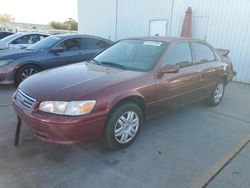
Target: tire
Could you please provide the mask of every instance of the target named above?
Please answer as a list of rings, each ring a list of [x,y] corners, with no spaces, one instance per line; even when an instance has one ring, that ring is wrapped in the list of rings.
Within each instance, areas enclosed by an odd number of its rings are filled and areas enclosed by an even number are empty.
[[[16,76],[15,83],[17,86],[25,79],[32,75],[41,71],[41,68],[35,65],[25,65],[23,66],[17,71]]]
[[[225,87],[225,81],[221,79],[218,83],[213,91],[209,97],[207,101],[210,106],[217,106],[221,101],[224,95]]]
[[[104,144],[108,147],[112,149],[119,149],[124,148],[131,144],[135,140],[138,135],[140,128],[143,124],[144,116],[143,118],[143,113],[141,109],[137,104],[129,102],[122,104],[116,108],[114,110],[111,114],[106,124],[104,132],[103,137]]]

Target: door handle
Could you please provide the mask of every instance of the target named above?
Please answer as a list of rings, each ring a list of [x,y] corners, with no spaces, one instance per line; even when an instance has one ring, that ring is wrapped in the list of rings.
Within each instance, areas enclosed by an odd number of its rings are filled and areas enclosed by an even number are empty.
[[[83,55],[85,54],[80,52],[78,55]]]
[[[190,80],[192,80],[197,78],[197,76],[191,76],[187,79]]]

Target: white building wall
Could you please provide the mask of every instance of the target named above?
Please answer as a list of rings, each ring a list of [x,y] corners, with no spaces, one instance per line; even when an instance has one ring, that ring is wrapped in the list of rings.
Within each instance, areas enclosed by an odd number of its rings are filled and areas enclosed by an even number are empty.
[[[115,35],[116,13],[116,0],[78,0],[78,17],[79,23],[78,28],[79,26],[78,32],[81,33],[99,36],[113,40],[115,40]]]
[[[250,83],[250,23],[250,0],[202,0],[204,1],[196,0],[175,0],[175,4],[173,14],[173,23],[178,23],[173,25],[171,31],[171,35],[178,36],[180,32],[181,28],[181,23],[184,17],[184,13],[187,7],[191,6],[193,10],[193,36],[197,38],[205,39],[215,47],[226,48],[231,50],[230,56],[234,65],[234,67],[237,72],[237,76],[235,80],[241,82]]]
[[[164,19],[168,21],[167,27],[167,31],[168,30],[170,26],[171,8],[172,0],[119,0],[118,3],[118,16],[117,23],[118,21],[117,34],[117,39],[134,36],[145,36],[149,35],[149,26],[150,20],[164,20]]]
[[[191,6],[193,10],[193,37],[207,40],[211,44],[216,47],[227,48],[231,50],[230,56],[237,72],[236,81],[250,83],[250,55],[249,51],[250,47],[250,0],[175,0],[92,0],[78,0],[79,28],[79,33],[91,34],[100,36],[114,40],[118,40],[122,38],[134,36],[144,36],[149,35],[149,27],[150,20],[154,20],[161,19],[168,20],[167,29],[167,35],[176,36],[180,35],[182,23],[187,7]]]

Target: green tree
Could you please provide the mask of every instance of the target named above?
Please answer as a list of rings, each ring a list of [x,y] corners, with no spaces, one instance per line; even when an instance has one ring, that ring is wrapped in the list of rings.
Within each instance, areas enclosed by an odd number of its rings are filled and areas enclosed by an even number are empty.
[[[78,23],[73,19],[69,18],[67,21],[61,22],[53,21],[49,23],[50,26],[55,29],[64,30],[72,30],[76,31],[78,28]]]
[[[0,14],[0,21],[5,22],[12,22],[16,20],[12,17],[10,16],[12,15],[6,14]]]

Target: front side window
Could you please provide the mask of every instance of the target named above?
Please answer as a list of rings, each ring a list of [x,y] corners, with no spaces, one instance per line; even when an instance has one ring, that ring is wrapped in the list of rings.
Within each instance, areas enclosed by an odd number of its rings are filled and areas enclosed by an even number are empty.
[[[196,42],[192,42],[192,46],[194,54],[194,58],[196,63],[199,64],[215,61],[215,56],[211,49],[208,46],[201,43]]]
[[[68,39],[59,44],[57,47],[62,48],[66,51],[78,51],[83,49],[83,40],[80,38],[70,38],[72,39]]]
[[[105,64],[105,63],[112,64],[117,66],[124,67],[130,70],[145,71],[152,69],[152,68],[158,60],[163,51],[165,47],[165,43],[161,42],[152,41],[134,40],[122,40],[109,48],[105,50],[94,58],[94,61]]]
[[[12,44],[33,44],[37,42],[37,35],[33,34],[35,35],[26,35],[19,38],[13,41]]]
[[[181,42],[176,44],[172,47],[169,50],[163,62],[163,66],[166,65],[171,64],[175,65],[179,65],[181,67],[179,68],[187,67],[192,65],[192,57],[190,47],[188,43],[189,42]]]
[[[109,47],[111,44],[108,42],[103,40],[99,40],[91,38],[87,38],[85,39],[86,43],[85,41],[86,45],[86,49],[91,50],[97,49],[101,49]]]

